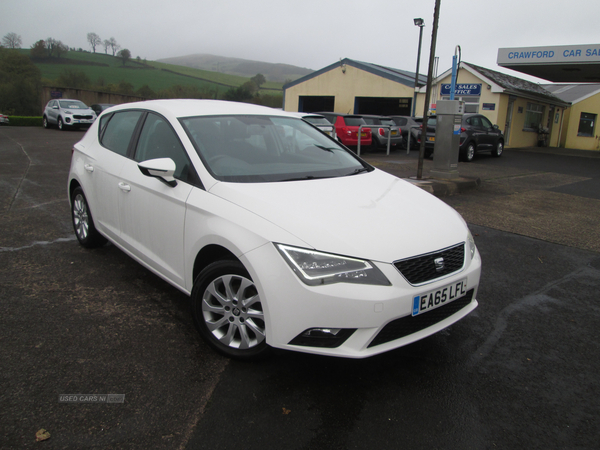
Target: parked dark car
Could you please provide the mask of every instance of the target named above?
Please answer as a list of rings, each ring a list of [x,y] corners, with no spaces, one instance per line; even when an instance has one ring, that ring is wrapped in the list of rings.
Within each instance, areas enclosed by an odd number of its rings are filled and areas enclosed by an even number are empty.
[[[462,119],[461,130],[459,145],[459,159],[468,162],[472,161],[476,153],[481,152],[491,152],[492,156],[498,157],[502,155],[504,146],[504,135],[497,125],[493,125],[486,117],[480,114],[464,114]],[[425,147],[425,157],[431,157],[433,154],[436,136],[435,136],[437,120],[437,116],[430,116],[428,120]]]
[[[98,117],[102,112],[110,107],[114,106],[114,104],[93,104],[92,106],[91,104],[91,109],[95,112]]]
[[[402,139],[401,130],[390,117],[374,115],[362,115],[363,118],[368,125],[380,125],[389,126],[392,128],[380,127],[375,127],[371,128],[372,136],[372,148],[375,149],[382,147],[387,148],[388,140],[388,136],[389,134],[390,148],[396,148],[402,146]]]
[[[408,144],[409,138],[409,132],[410,134],[410,142],[411,150],[419,148],[418,138],[419,134],[419,128],[422,124],[422,117],[398,116],[390,116],[394,123],[400,127],[403,140],[402,146],[405,150]]]
[[[358,143],[358,132],[361,125],[368,125],[360,115],[353,115],[330,112],[318,112],[317,114],[324,116],[328,120],[335,125],[337,138],[340,142],[348,147],[357,147]],[[360,141],[362,149],[363,148],[371,146],[372,142],[372,131],[367,127],[362,129]]]

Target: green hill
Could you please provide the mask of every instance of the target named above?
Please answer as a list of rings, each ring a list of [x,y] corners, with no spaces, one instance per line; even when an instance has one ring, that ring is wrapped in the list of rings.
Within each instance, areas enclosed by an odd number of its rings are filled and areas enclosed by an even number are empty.
[[[161,59],[157,62],[161,62],[198,69],[212,71],[212,73],[230,74],[249,78],[259,73],[263,74],[267,80],[282,83],[286,80],[294,80],[313,72],[313,70],[296,66],[285,64],[278,64],[235,58],[225,57],[207,54],[194,54],[184,56]]]
[[[248,77],[232,75],[159,62],[131,59],[124,65],[121,58],[106,54],[81,51],[70,51],[60,58],[54,57],[50,58],[32,59],[41,72],[43,79],[54,81],[58,79],[61,74],[68,70],[85,73],[93,85],[117,85],[122,82],[129,83],[137,90],[146,85],[156,92],[178,85],[195,87],[200,90],[206,90],[217,91],[220,96],[230,88],[238,87],[249,81]],[[261,91],[267,93],[280,93],[282,89],[282,82],[268,82],[261,86]],[[19,50],[24,54],[29,55],[29,50]]]

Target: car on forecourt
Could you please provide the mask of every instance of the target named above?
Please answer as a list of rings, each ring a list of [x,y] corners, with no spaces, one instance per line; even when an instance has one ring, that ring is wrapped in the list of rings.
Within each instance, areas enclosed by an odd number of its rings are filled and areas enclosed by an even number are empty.
[[[320,112],[316,114],[322,115],[330,122],[335,125],[337,139],[343,144],[352,148],[357,148],[359,141],[359,129],[360,131],[360,142],[362,149],[372,145],[372,134],[371,129],[367,127],[367,124],[363,118],[359,115],[343,114],[331,112]],[[361,125],[365,126],[364,128],[360,129]]]
[[[401,133],[403,138],[403,146],[405,149],[408,144],[409,138],[409,132],[410,134],[410,142],[411,150],[419,148],[418,137],[420,127],[422,124],[422,117],[400,116],[389,116],[401,129]]]
[[[497,125],[493,125],[486,117],[480,114],[472,113],[467,113],[462,116],[459,143],[459,159],[466,162],[472,161],[476,153],[483,152],[490,152],[492,156],[498,157],[502,155],[504,146],[504,135]],[[425,157],[429,158],[433,155],[436,136],[436,131],[437,117],[434,115],[428,118],[427,132],[425,146]]]
[[[84,103],[78,100],[66,99],[55,99],[48,102],[43,113],[43,125],[45,129],[51,126],[55,126],[61,130],[65,130],[68,128],[78,128],[82,126],[87,127],[93,123],[97,117],[94,111]]]
[[[383,147],[387,149],[388,139],[389,135],[390,147],[393,148],[401,147],[403,142],[401,130],[390,117],[374,115],[360,115],[368,125],[372,125],[371,129],[372,135],[372,148],[375,149]],[[390,127],[377,127],[381,125],[388,126]]]
[[[118,105],[102,113],[79,142],[74,145],[68,183],[72,222],[78,242],[85,247],[98,247],[108,240],[135,260],[191,297],[191,309],[196,329],[214,350],[233,358],[252,359],[263,357],[272,347],[316,354],[355,358],[369,357],[417,341],[457,322],[475,309],[482,262],[467,224],[456,211],[422,189],[375,168],[313,126],[293,114],[256,105],[210,100],[160,100]],[[302,145],[286,145],[282,136],[297,136]]]

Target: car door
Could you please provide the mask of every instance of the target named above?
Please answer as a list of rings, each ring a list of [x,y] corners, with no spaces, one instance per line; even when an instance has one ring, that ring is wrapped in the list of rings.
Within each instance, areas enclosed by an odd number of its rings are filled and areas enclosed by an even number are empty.
[[[52,100],[48,105],[47,114],[48,122],[53,124],[57,124],[58,106],[58,101],[56,100]]]
[[[121,111],[111,115],[103,117],[99,125],[99,148],[90,151],[84,163],[84,169],[91,177],[93,183],[91,205],[95,224],[99,231],[104,232],[112,241],[121,243],[121,235],[119,211],[119,199],[122,193],[121,181],[119,177],[124,165],[128,160],[127,156],[135,130],[142,115],[142,111]]]
[[[482,137],[482,141],[484,141],[484,147],[481,148],[489,149],[494,148],[498,140],[500,134],[500,130],[494,127],[490,121],[484,116],[481,116],[481,120],[482,126],[486,133]]]
[[[184,226],[187,199],[194,186],[199,183],[197,175],[182,144],[168,120],[154,113],[148,113],[141,128],[133,159],[128,159],[124,164],[120,177],[120,184],[119,208],[121,224],[121,241],[124,248],[163,276],[177,285],[184,286],[184,260],[183,256]],[[158,178],[143,175],[137,163],[158,158],[171,158],[177,167],[174,176],[177,182],[175,186],[170,185]]]

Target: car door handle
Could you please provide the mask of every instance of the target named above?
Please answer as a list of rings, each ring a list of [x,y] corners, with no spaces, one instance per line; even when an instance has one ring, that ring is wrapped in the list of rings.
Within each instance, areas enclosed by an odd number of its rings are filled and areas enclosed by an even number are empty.
[[[129,192],[131,189],[130,185],[127,184],[123,182],[119,182],[118,185],[121,190],[125,192]]]
[[[87,172],[92,173],[94,171],[94,167],[90,164],[86,164],[85,163],[84,168]]]

